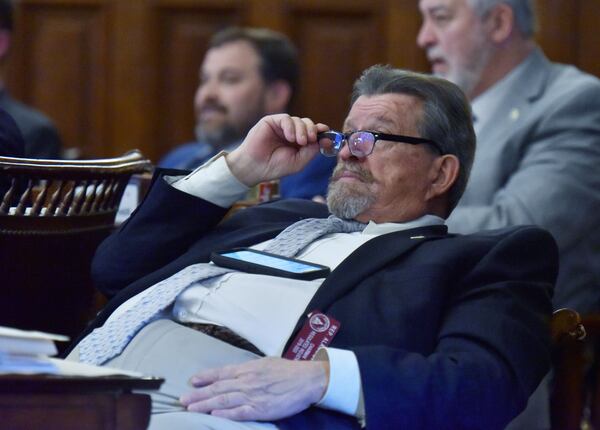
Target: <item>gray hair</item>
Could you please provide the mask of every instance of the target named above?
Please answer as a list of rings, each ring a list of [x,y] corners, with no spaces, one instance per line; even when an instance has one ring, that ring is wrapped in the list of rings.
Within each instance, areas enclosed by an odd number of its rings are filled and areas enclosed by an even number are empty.
[[[471,6],[480,17],[485,16],[492,8],[501,3],[508,5],[513,11],[517,28],[518,28],[525,38],[529,38],[533,37],[537,27],[534,4],[534,0],[468,0]]]
[[[455,155],[459,161],[459,173],[456,181],[448,192],[448,214],[456,206],[465,189],[473,162],[475,150],[476,139],[472,123],[472,115],[470,105],[463,92],[454,84],[444,79],[429,75],[392,68],[391,66],[375,65],[364,71],[354,85],[351,101],[352,105],[361,96],[369,96],[393,93],[406,94],[420,99],[423,103],[422,116],[417,125],[417,129],[421,137],[435,141],[439,146],[442,153]]]

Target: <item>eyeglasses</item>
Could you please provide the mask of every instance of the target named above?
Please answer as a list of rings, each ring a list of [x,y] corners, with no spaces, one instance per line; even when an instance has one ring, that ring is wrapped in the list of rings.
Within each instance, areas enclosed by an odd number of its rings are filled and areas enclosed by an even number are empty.
[[[377,141],[382,140],[405,143],[414,145],[421,144],[427,144],[433,146],[441,155],[443,152],[437,143],[429,139],[399,135],[380,133],[372,131],[365,131],[361,130],[344,133],[330,130],[316,134],[321,154],[328,157],[337,156],[343,147],[344,142],[348,143],[349,150],[352,155],[359,158],[365,157],[371,154]]]

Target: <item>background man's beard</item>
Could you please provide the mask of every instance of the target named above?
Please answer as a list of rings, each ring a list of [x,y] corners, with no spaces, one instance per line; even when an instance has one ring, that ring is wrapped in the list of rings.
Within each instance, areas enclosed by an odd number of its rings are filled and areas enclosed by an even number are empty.
[[[328,187],[327,198],[327,205],[330,212],[339,218],[348,219],[353,219],[360,214],[367,210],[374,202],[375,196],[366,190],[360,191],[352,187],[348,184],[337,181],[331,181]]]
[[[226,123],[219,127],[207,129],[200,124],[197,124],[195,128],[195,134],[198,142],[205,143],[211,146],[218,151],[234,143],[242,141],[245,136],[242,136],[240,132],[230,124]]]
[[[461,66],[460,69],[456,69],[445,76],[441,76],[458,86],[465,94],[469,98],[473,98],[473,92],[480,83],[484,70],[486,67],[492,54],[491,52],[491,48],[482,43],[478,51],[478,55],[469,64]]]
[[[456,74],[456,72],[446,76],[440,76],[448,80],[456,85],[469,97],[479,82],[481,75],[481,70],[463,70]]]

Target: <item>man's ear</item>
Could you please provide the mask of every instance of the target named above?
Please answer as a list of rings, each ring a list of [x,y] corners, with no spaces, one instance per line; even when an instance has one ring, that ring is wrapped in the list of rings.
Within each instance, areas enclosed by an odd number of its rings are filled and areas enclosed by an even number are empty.
[[[9,31],[5,30],[0,30],[0,61],[4,59],[7,55],[10,49],[11,41],[11,34]]]
[[[456,181],[458,177],[460,163],[456,155],[446,154],[435,159],[431,170],[432,175],[429,189],[426,196],[427,199],[433,199],[445,195]]]
[[[271,114],[285,112],[288,104],[291,98],[292,92],[291,86],[285,80],[277,80],[268,84],[265,93],[265,110],[267,114]]]
[[[499,3],[490,10],[486,19],[488,27],[489,35],[492,41],[497,44],[501,44],[508,39],[516,28],[513,10],[511,7],[503,3]]]

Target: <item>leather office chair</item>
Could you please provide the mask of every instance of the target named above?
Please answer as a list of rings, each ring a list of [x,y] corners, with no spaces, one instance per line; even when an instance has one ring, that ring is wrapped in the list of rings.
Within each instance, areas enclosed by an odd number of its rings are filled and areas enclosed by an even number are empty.
[[[0,324],[27,329],[37,329],[74,336],[82,330],[91,315],[94,291],[90,278],[90,263],[97,246],[111,232],[121,197],[131,175],[151,170],[151,163],[136,150],[119,157],[110,159],[77,161],[67,160],[40,160],[0,157]]]

